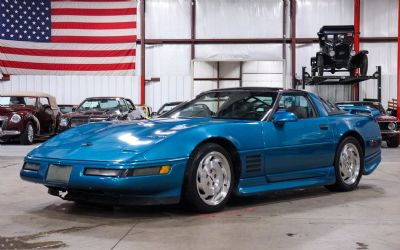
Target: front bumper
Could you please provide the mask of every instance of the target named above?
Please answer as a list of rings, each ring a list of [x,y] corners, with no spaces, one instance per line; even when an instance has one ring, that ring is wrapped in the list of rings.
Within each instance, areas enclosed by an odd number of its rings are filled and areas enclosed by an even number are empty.
[[[46,185],[49,189],[49,193],[60,197],[66,200],[80,201],[84,201],[117,205],[140,205],[171,204],[179,202],[187,159],[182,159],[166,160],[162,162],[119,163],[109,162],[67,161],[59,160],[31,158],[27,157],[24,162],[40,164],[39,171],[34,171],[21,168],[20,175],[23,180]],[[158,175],[119,177],[89,176],[84,174],[85,169],[89,167],[93,168],[116,169],[132,169],[157,166],[166,164],[170,165],[171,169],[168,174]],[[72,170],[68,182],[69,183],[52,181],[46,180],[50,163],[63,166],[72,166]]]
[[[384,141],[396,136],[399,136],[400,135],[400,131],[395,131],[385,130],[381,130],[382,139],[384,140]]]
[[[21,132],[16,130],[2,130],[0,127],[0,137],[11,136],[17,136],[21,134]]]

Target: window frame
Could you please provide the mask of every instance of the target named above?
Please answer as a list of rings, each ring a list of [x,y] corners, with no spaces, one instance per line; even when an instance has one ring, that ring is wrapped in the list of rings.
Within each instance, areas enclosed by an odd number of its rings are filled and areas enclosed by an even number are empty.
[[[319,113],[317,108],[316,108],[314,103],[311,99],[308,93],[302,92],[298,92],[286,91],[284,92],[279,92],[277,99],[275,103],[275,107],[273,107],[273,111],[266,115],[266,117],[261,121],[272,121],[273,117],[279,109],[279,103],[283,95],[284,96],[290,95],[295,96],[303,96],[311,105],[311,107],[315,115],[314,117],[299,119],[300,120],[313,119],[318,118],[320,117],[320,113]]]

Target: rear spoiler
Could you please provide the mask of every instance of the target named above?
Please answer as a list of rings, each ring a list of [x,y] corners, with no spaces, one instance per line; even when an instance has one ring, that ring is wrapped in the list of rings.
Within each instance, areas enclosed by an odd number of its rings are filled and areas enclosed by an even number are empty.
[[[371,116],[372,117],[375,119],[382,115],[378,109],[371,108],[367,106],[359,106],[341,105],[337,105],[337,107],[348,112],[352,114],[359,115]]]

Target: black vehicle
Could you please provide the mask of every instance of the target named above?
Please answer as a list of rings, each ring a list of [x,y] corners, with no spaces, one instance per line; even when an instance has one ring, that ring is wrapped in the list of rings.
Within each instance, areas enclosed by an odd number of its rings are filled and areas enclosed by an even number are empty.
[[[153,112],[152,115],[153,119],[155,117],[157,117],[167,112],[168,112],[173,109],[179,105],[183,103],[184,102],[167,102],[169,103],[165,103],[157,112]]]
[[[135,113],[139,113],[136,109],[133,103],[130,99],[119,97],[93,97],[86,99],[76,108],[74,112],[68,113],[64,115],[61,119],[59,126],[59,130],[60,132],[72,127],[76,127],[80,125],[89,123],[90,122],[97,122],[115,120],[125,120],[142,119],[143,117]]]
[[[353,48],[354,40],[354,26],[350,25],[345,26],[323,26],[318,33],[320,47],[320,51],[316,53],[316,57],[312,57],[311,60],[312,76],[318,75],[319,76],[323,76],[324,72],[330,72],[333,74],[339,71],[343,71],[350,72],[350,76],[354,76],[355,70],[359,68],[361,76],[366,76],[368,69],[368,56],[367,58],[368,51],[362,50],[356,53]]]

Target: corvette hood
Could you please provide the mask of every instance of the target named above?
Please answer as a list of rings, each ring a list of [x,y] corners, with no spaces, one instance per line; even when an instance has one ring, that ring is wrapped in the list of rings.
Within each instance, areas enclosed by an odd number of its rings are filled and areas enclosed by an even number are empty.
[[[117,162],[134,161],[140,161],[147,160],[142,155],[156,144],[172,136],[185,130],[194,128],[205,124],[216,123],[224,123],[232,121],[217,120],[205,118],[197,118],[195,119],[160,119],[148,121],[108,122],[94,123],[81,126],[67,131],[53,138],[32,151],[27,155],[33,157],[72,160],[109,161]]]

